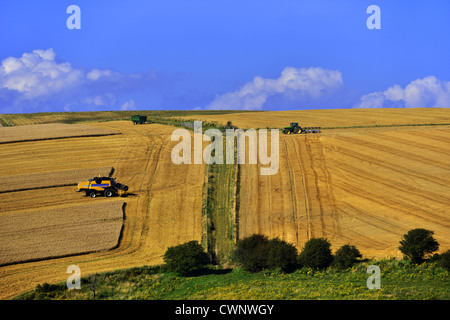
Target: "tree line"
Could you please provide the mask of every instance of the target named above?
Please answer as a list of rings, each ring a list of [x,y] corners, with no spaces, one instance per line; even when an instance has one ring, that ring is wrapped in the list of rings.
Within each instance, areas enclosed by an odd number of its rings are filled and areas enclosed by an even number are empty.
[[[348,244],[342,246],[333,254],[331,250],[331,243],[325,238],[312,238],[307,241],[299,253],[295,246],[278,238],[269,239],[266,235],[255,234],[237,242],[234,252],[234,262],[246,270],[252,272],[258,272],[264,270],[279,269],[283,272],[291,272],[300,268],[325,269],[332,266],[342,269],[348,269],[361,260],[362,256],[356,246]],[[419,228],[411,230],[403,236],[399,243],[399,249],[403,254],[405,260],[409,260],[416,265],[429,261],[438,261],[441,266],[450,270],[450,249],[440,255],[435,253],[439,248],[439,244],[433,237],[434,232],[429,230]],[[180,245],[168,248],[163,258],[167,269],[184,276],[199,274],[211,261],[209,256],[197,241],[191,241]]]

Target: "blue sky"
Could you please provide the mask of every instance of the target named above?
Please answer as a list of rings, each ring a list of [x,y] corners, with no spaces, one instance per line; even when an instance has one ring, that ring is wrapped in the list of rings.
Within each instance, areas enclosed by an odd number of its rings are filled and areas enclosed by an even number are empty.
[[[185,0],[150,1],[146,0],[46,1],[17,0],[0,2],[0,113],[28,112],[155,109],[236,109],[269,110],[367,107],[450,107],[450,2],[446,0],[423,1],[351,0],[319,0],[315,1],[287,0],[270,1],[262,0],[235,1]],[[65,23],[70,16],[65,9],[73,3],[81,8],[81,30],[69,30]],[[381,29],[369,30],[365,22],[372,15],[365,11],[371,5],[377,5],[381,12]]]

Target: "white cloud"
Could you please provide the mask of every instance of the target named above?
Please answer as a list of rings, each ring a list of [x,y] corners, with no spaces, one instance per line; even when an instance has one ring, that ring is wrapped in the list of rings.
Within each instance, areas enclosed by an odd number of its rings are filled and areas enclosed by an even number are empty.
[[[68,62],[60,63],[55,62],[55,54],[51,48],[47,50],[35,50],[30,53],[24,53],[21,58],[9,57],[3,60],[0,66],[0,89],[3,88],[15,91],[23,95],[25,98],[30,99],[55,93],[75,85],[83,79],[83,72],[73,68]]]
[[[86,74],[87,79],[94,81],[98,80],[101,77],[107,77],[113,75],[113,72],[110,70],[104,70],[94,69],[88,73]]]
[[[131,100],[125,102],[121,107],[121,110],[124,111],[131,110],[135,110],[135,103],[133,99],[129,99]]]
[[[214,100],[208,105],[207,109],[234,109],[259,110],[263,108],[268,98],[279,95],[286,96],[295,96],[298,100],[304,98],[318,100],[329,91],[340,87],[343,83],[341,72],[320,68],[300,68],[286,67],[277,79],[267,79],[257,76],[252,81],[247,83],[239,89],[235,91],[216,96]]]
[[[104,100],[102,96],[96,96],[92,97],[87,97],[85,100],[86,104],[88,105],[101,106],[105,105],[105,104]]]
[[[154,71],[146,73],[124,74],[108,69],[95,69],[86,70],[75,68],[68,62],[57,60],[55,52],[51,48],[46,50],[34,50],[30,52],[23,53],[21,57],[7,57],[0,62],[0,111],[3,112],[7,110],[17,112],[51,111],[64,108],[68,110],[85,109],[94,110],[98,107],[107,108],[115,108],[117,100],[126,101],[121,107],[128,109],[134,108],[134,101],[129,99],[130,92],[143,88],[149,89],[159,85],[163,77]]]
[[[375,92],[366,95],[361,98],[359,103],[355,106],[358,108],[372,108],[383,107],[384,104],[386,100],[386,95],[382,92]]]
[[[24,53],[20,58],[8,57],[1,62],[0,69],[0,89],[7,89],[19,93],[21,97],[30,100],[45,97],[52,97],[64,91],[78,89],[86,95],[82,100],[86,101],[90,104],[99,105],[103,105],[102,98],[98,91],[102,94],[116,90],[120,87],[126,87],[125,83],[131,79],[133,80],[140,79],[140,75],[123,75],[108,69],[103,70],[95,69],[88,71],[74,68],[69,62],[57,62],[55,53],[52,48],[45,50],[34,50],[30,53]]]
[[[37,54],[44,60],[54,60],[56,56],[56,55],[52,48],[51,48],[47,50],[41,50],[39,49],[32,51]]]
[[[433,76],[429,76],[422,79],[418,79],[411,82],[403,89],[399,85],[395,85],[382,92],[381,91],[368,94],[362,97],[359,102],[355,107],[360,108],[396,107],[450,107],[450,82],[440,80]]]

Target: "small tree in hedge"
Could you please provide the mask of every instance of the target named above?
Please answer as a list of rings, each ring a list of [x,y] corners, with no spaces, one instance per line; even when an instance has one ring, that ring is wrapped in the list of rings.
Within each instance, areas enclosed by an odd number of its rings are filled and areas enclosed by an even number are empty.
[[[273,239],[269,240],[269,250],[267,254],[267,264],[270,269],[279,268],[284,272],[291,272],[296,268],[297,264],[297,258],[298,252],[294,245],[288,243],[278,238]]]
[[[450,250],[447,250],[447,251],[443,253],[440,255],[439,264],[441,266],[444,268],[445,268],[450,271]]]
[[[256,272],[260,271],[268,267],[267,256],[269,249],[269,242],[268,237],[263,235],[256,234],[238,241],[237,243],[237,247],[235,251],[235,257],[237,261],[241,264],[243,268],[249,271]]]
[[[279,268],[285,272],[289,272],[296,268],[297,250],[292,244],[290,244],[278,238],[271,239],[269,240],[267,236],[256,234],[238,241],[236,250],[235,251],[235,257],[245,270],[253,272],[257,272],[266,269],[272,269]]]
[[[419,264],[425,261],[425,257],[430,254],[438,250],[439,244],[433,237],[434,231],[418,228],[411,230],[406,234],[405,234],[400,242],[399,250],[404,254],[405,258],[410,260],[414,263]]]
[[[175,272],[183,276],[190,275],[203,268],[208,264],[209,260],[208,255],[204,251],[202,246],[196,241],[192,241],[176,246],[168,248],[163,258],[167,268],[171,271]]]
[[[298,258],[299,264],[304,267],[318,269],[324,269],[330,266],[333,260],[333,256],[330,248],[331,246],[330,242],[324,238],[312,238],[306,242]]]
[[[362,256],[358,249],[354,246],[347,244],[346,244],[336,251],[334,258],[333,264],[339,267],[344,269],[352,267],[357,261],[357,259],[362,257]]]

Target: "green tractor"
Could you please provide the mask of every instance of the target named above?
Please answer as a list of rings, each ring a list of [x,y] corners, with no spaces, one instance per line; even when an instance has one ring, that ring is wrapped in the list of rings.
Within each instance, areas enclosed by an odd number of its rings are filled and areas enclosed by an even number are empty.
[[[139,115],[132,115],[131,120],[133,123],[134,124],[145,124],[145,123],[147,120],[147,116]]]
[[[290,123],[290,126],[283,129],[283,133],[286,134],[292,134],[311,133],[320,133],[320,127],[303,127],[303,128],[298,125],[298,123]]]

